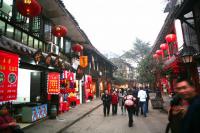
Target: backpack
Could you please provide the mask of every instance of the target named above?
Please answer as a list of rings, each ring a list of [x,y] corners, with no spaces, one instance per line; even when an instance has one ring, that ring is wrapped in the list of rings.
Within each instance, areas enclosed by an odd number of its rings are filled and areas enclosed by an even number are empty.
[[[125,105],[128,106],[133,106],[134,105],[133,96],[131,95],[127,95],[125,99]]]

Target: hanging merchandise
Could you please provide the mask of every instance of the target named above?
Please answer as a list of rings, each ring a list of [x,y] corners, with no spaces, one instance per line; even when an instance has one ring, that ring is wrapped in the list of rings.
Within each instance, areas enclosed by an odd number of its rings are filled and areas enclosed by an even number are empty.
[[[19,12],[21,14],[26,17],[34,17],[39,16],[42,10],[42,8],[40,4],[39,4],[37,0],[16,0],[16,5]]]
[[[17,98],[17,90],[18,76],[19,60],[19,56],[15,54],[3,51],[0,50],[0,102],[3,102],[12,100],[16,100]]]
[[[48,93],[49,94],[59,94],[60,92],[60,74],[56,72],[51,72],[49,73],[48,74],[48,85],[47,83],[48,87],[48,91],[47,89]]]
[[[92,76],[91,75],[87,75],[87,82],[91,84],[92,82]]]

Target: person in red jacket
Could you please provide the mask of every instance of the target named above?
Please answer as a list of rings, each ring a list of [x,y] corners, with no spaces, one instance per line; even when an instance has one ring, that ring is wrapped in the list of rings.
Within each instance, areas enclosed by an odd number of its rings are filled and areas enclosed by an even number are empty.
[[[118,100],[118,96],[115,90],[112,94],[111,102],[112,104],[112,115],[116,115],[117,113]]]

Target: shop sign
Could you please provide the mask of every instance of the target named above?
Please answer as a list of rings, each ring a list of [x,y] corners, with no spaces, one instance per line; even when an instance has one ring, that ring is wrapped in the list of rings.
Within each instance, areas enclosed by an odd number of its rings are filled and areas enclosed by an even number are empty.
[[[17,93],[18,73],[19,61],[19,57],[18,55],[3,51],[0,50],[0,102],[14,100],[18,99],[17,98]]]
[[[56,72],[52,72],[48,73],[48,91],[47,89],[48,93],[49,94],[59,94],[60,92],[60,74]]]
[[[84,68],[88,66],[88,56],[81,56],[79,57],[80,65],[80,66]]]

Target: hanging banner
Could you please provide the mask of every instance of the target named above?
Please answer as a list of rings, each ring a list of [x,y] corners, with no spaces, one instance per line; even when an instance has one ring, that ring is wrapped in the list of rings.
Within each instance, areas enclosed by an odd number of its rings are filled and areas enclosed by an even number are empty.
[[[84,68],[88,66],[88,56],[81,56],[79,57],[80,65],[80,66]]]
[[[16,100],[17,98],[17,92],[18,74],[19,60],[19,56],[15,54],[3,51],[0,50],[0,102],[8,101],[12,100]]]
[[[52,72],[48,73],[48,90],[47,88],[48,94],[59,94],[60,92],[60,73],[55,72]]]

